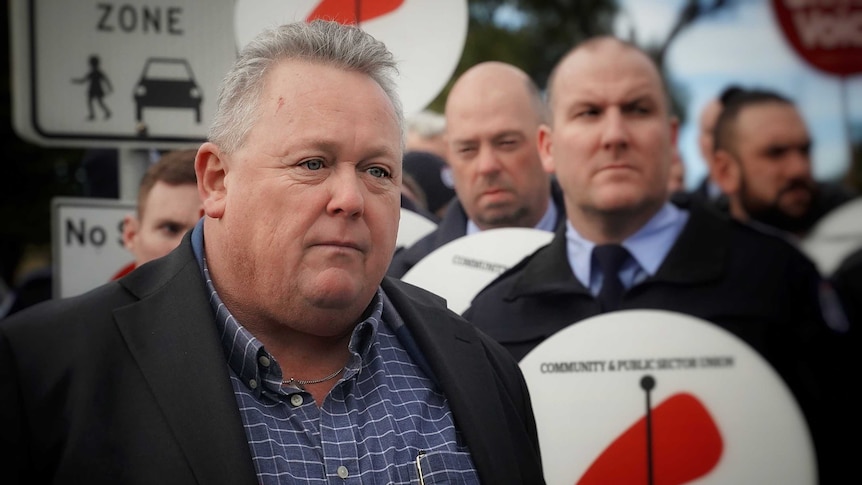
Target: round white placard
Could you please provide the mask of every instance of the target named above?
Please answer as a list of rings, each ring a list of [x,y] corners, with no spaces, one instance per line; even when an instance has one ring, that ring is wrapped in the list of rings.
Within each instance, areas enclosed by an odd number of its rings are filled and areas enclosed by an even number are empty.
[[[554,233],[530,228],[498,228],[484,231],[456,239],[438,248],[423,258],[403,276],[402,280],[425,289],[445,298],[450,309],[460,314],[466,310],[477,293],[506,270],[551,241]]]
[[[468,15],[466,0],[436,0],[432,2],[417,0],[367,0],[359,4],[360,15],[359,24],[364,30],[386,44],[398,63],[399,74],[397,81],[405,115],[409,116],[424,109],[441,91],[453,74],[461,56],[467,33]],[[306,21],[316,16],[327,19],[334,12],[338,21],[356,18],[357,1],[329,0],[237,0],[235,10],[235,27],[237,47],[241,48],[263,29],[280,24],[298,21]]]
[[[786,484],[816,484],[816,460],[809,429],[794,396],[770,364],[746,343],[714,324],[684,314],[655,310],[630,310],[603,314],[573,324],[544,341],[520,362],[530,392],[538,428],[545,477],[549,485],[589,485],[609,483]]]
[[[803,250],[815,263],[822,274],[829,277],[846,257],[856,249],[862,247],[862,198],[855,198],[834,209],[823,217],[803,240],[801,246]]]
[[[437,224],[425,217],[407,209],[402,208],[396,243],[396,247],[408,247],[437,228]]]

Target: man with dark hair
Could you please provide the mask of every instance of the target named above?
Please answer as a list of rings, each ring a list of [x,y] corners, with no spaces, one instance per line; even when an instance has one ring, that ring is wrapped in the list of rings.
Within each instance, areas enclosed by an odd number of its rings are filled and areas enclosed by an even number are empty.
[[[194,164],[197,149],[180,149],[166,152],[159,160],[148,168],[139,185],[136,212],[125,217],[123,223],[123,244],[134,256],[134,262],[119,272],[114,278],[121,277],[136,267],[154,259],[165,255],[178,246],[184,234],[191,229],[204,213],[198,191]]]
[[[802,115],[790,99],[776,92],[762,89],[739,89],[724,96],[722,111],[716,123],[714,139],[714,163],[713,178],[727,196],[731,215],[742,221],[754,220],[802,238],[824,214],[853,197],[849,191],[826,184],[818,184],[813,178],[811,162],[812,141]]]
[[[703,160],[707,169],[707,174],[691,195],[700,201],[714,204],[721,210],[727,210],[727,200],[721,189],[715,182],[712,173],[714,169],[714,138],[715,126],[725,100],[741,89],[735,85],[731,85],[726,88],[716,97],[709,100],[702,109],[698,121],[698,146]]]

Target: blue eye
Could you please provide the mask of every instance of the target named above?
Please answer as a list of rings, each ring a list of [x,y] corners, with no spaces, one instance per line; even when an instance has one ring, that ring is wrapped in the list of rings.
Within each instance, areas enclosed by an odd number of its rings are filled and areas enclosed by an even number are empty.
[[[324,164],[322,160],[318,159],[312,159],[301,163],[303,164],[300,165],[303,165],[310,170],[318,170],[323,168]]]
[[[369,174],[376,178],[386,178],[390,176],[390,173],[386,170],[380,167],[371,167],[368,171]]]

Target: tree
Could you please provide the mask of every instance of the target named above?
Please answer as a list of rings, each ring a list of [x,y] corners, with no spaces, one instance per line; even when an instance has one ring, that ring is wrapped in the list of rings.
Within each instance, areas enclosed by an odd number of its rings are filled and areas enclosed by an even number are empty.
[[[469,5],[469,27],[462,56],[451,80],[428,108],[442,113],[446,98],[454,80],[468,68],[480,62],[495,60],[509,63],[518,66],[531,76],[542,89],[554,65],[572,46],[584,39],[597,35],[611,33],[618,8],[614,0],[470,0]],[[508,23],[501,22],[500,13],[509,11],[516,21]]]
[[[615,22],[620,11],[618,3],[613,0],[469,0],[469,28],[462,56],[451,80],[428,108],[442,113],[446,97],[455,79],[468,68],[480,62],[494,60],[505,62],[518,66],[528,73],[541,88],[545,87],[553,66],[567,51],[582,40],[599,35],[613,34]],[[633,29],[620,36],[638,45],[653,56],[667,82],[674,112],[684,122],[688,94],[684,87],[675,82],[665,66],[665,57],[670,46],[680,33],[700,19],[714,14],[731,5],[734,0],[686,0],[666,38],[654,45],[644,45],[639,42],[637,31]],[[501,23],[501,12],[509,12],[518,22]]]

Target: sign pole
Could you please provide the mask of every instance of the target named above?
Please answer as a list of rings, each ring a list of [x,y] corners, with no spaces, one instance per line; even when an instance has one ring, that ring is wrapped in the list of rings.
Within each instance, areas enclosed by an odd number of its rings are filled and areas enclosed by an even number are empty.
[[[119,199],[126,201],[135,201],[137,197],[138,189],[140,182],[150,163],[148,151],[122,147],[118,149],[118,165]]]
[[[848,76],[844,75],[840,77],[840,101],[842,118],[846,140],[846,147],[848,154],[848,166],[852,168],[853,162],[853,144],[850,115],[848,106],[849,102],[847,91]]]

